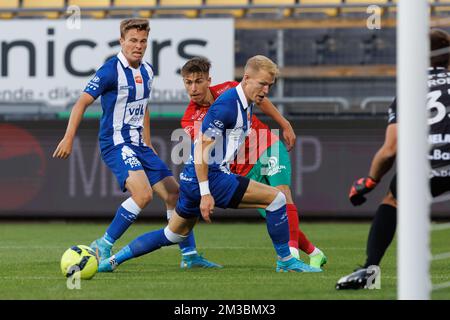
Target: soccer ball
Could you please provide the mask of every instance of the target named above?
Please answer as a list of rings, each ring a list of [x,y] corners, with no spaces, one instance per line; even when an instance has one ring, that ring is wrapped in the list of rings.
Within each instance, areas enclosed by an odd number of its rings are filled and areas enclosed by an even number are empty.
[[[73,246],[65,251],[61,259],[61,270],[64,276],[69,277],[74,275],[78,272],[81,279],[85,280],[90,279],[96,274],[98,267],[98,262],[97,257],[95,253],[90,247],[83,245],[76,245],[78,246]]]

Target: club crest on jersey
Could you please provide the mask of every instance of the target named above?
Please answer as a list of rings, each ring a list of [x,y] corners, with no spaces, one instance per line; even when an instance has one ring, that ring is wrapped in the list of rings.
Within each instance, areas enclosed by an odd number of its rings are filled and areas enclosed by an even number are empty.
[[[134,77],[136,83],[142,84],[143,82],[142,77],[140,75],[136,75],[135,78]]]

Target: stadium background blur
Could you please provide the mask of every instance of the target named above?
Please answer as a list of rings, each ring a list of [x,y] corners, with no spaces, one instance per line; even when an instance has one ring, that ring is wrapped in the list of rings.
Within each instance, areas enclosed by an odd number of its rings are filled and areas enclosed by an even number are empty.
[[[48,80],[32,72],[41,57],[50,64],[60,56],[48,53],[56,46],[55,41],[36,42],[38,59],[32,62],[31,49],[23,43],[22,34],[36,24],[49,28],[57,22],[61,24],[73,18],[77,5],[81,10],[81,23],[110,23],[112,19],[122,19],[132,16],[149,18],[151,27],[160,20],[171,24],[202,22],[201,28],[208,29],[208,19],[229,22],[233,36],[230,45],[235,54],[225,66],[231,66],[230,74],[238,81],[242,75],[244,62],[254,54],[263,54],[277,62],[281,69],[281,76],[271,92],[271,98],[293,125],[298,137],[296,148],[291,154],[293,173],[292,186],[302,218],[368,218],[386,190],[390,176],[372,193],[366,206],[353,208],[347,198],[350,185],[354,179],[367,174],[372,155],[383,142],[388,107],[396,93],[396,1],[386,0],[177,0],[0,0],[0,217],[62,218],[110,218],[118,203],[127,196],[119,191],[113,178],[100,159],[97,147],[97,132],[101,110],[99,102],[89,108],[79,130],[70,161],[52,160],[51,155],[65,129],[75,95],[61,103],[55,102],[54,96],[65,92],[53,92],[48,99],[28,98],[35,87],[30,80],[44,82]],[[176,178],[182,166],[171,162],[171,150],[175,143],[169,138],[173,130],[180,127],[179,121],[188,101],[186,95],[168,94],[151,98],[151,128],[153,142],[161,157],[172,169]],[[431,1],[431,23],[450,32],[450,1]],[[163,203],[158,199],[145,209],[143,217],[165,219]],[[433,218],[450,218],[450,205],[442,197],[433,207]],[[74,87],[64,78],[55,79],[70,91],[82,90],[93,74],[88,72],[78,77],[83,85]],[[260,218],[251,210],[230,214],[217,213],[218,218]],[[194,46],[185,50],[178,48],[180,62],[203,52]],[[86,69],[84,61],[72,60],[73,69]],[[118,20],[110,31],[110,38],[118,39]],[[164,51],[155,51],[150,42],[147,52],[152,64],[156,64],[152,53]],[[218,69],[222,57],[209,57]],[[151,29],[150,40],[163,32]],[[167,55],[159,54],[157,58],[162,66]],[[16,69],[17,60],[24,65],[24,69]],[[47,70],[47,74],[57,74],[58,70]],[[186,31],[185,38],[196,36]],[[114,54],[119,49],[113,48],[109,54]],[[50,39],[54,31],[47,31]],[[89,67],[99,68],[99,63]],[[14,39],[7,38],[13,32]]]

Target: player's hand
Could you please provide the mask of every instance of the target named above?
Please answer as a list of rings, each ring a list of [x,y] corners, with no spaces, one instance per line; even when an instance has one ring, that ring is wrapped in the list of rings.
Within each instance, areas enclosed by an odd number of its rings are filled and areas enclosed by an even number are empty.
[[[53,154],[53,158],[67,159],[70,155],[72,151],[73,141],[72,139],[64,138],[63,138],[58,145]]]
[[[354,206],[357,206],[363,204],[366,200],[367,199],[363,196],[373,190],[376,186],[378,182],[379,181],[377,181],[370,177],[364,177],[366,178],[361,178],[354,182],[350,190],[349,197],[349,199]]]
[[[200,208],[203,219],[208,223],[211,223],[210,215],[213,214],[215,203],[215,201],[211,194],[208,194],[201,197]]]
[[[296,140],[296,136],[294,131],[290,123],[287,123],[282,129],[282,133],[284,141],[285,141],[287,150],[290,151],[292,150],[295,145]]]

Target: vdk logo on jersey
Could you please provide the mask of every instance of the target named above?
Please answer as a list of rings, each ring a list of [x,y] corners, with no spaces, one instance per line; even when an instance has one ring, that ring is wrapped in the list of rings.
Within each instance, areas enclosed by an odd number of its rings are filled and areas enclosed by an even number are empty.
[[[123,146],[121,152],[122,159],[124,160],[124,163],[128,165],[132,168],[136,167],[141,165],[140,161],[137,159],[136,154],[131,148],[127,146]]]
[[[146,100],[147,99],[143,99],[133,102],[127,104],[125,111],[124,123],[133,126],[142,127],[143,125],[143,120],[145,112]]]

